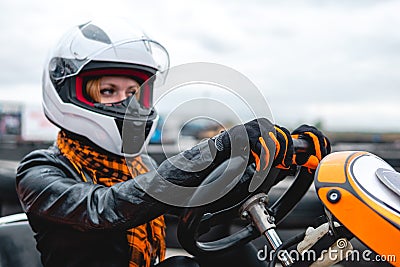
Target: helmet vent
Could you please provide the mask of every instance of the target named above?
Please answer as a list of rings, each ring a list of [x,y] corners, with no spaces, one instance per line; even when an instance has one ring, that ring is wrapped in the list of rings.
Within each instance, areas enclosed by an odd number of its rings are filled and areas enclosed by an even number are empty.
[[[112,44],[111,40],[107,34],[100,28],[92,24],[87,24],[85,25],[80,25],[79,27],[83,35],[87,38],[91,40],[92,40],[108,44]]]

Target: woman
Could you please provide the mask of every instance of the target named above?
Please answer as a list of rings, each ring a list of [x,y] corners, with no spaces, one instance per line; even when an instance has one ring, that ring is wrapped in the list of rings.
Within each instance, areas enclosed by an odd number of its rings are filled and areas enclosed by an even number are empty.
[[[152,93],[155,74],[160,78],[169,66],[168,54],[162,46],[125,22],[107,20],[107,23],[92,21],[74,28],[65,34],[49,57],[43,75],[43,108],[48,119],[60,128],[56,143],[48,149],[35,151],[26,156],[20,164],[17,174],[17,192],[35,235],[43,266],[147,266],[162,265],[165,257],[165,224],[162,214],[176,209],[171,205],[157,200],[157,194],[170,194],[166,181],[179,186],[197,186],[220,163],[239,151],[248,157],[248,164],[255,164],[258,171],[272,166],[288,169],[292,163],[292,146],[290,134],[285,128],[273,125],[266,119],[255,120],[231,129],[182,153],[193,164],[186,168],[179,168],[181,158],[176,156],[164,161],[158,168],[150,157],[142,152],[152,133],[158,118],[152,104]],[[312,155],[297,156],[296,164],[309,164],[312,157],[319,160],[329,152],[329,144],[324,136],[313,127],[304,126],[295,133],[314,141],[315,149]],[[186,257],[170,261],[169,266],[198,266]],[[271,142],[276,145],[276,151],[268,157],[269,146]],[[162,53],[154,53],[155,49]]]

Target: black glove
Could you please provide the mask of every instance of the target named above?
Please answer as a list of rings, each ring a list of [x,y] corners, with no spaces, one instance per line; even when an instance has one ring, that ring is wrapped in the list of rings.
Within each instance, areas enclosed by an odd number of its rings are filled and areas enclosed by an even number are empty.
[[[272,167],[284,168],[285,169],[289,168],[292,163],[293,150],[293,146],[289,131],[285,128],[274,125],[268,120],[263,118],[253,120],[242,125],[238,125],[222,133],[214,138],[215,144],[218,150],[218,154],[222,154],[224,158],[229,158],[230,156],[243,155],[249,157],[249,163],[256,163],[256,171],[265,170],[272,161]],[[275,145],[276,149],[273,156],[270,152]]]
[[[273,166],[282,169],[289,169],[292,164],[293,152],[293,143],[292,138],[289,131],[285,128],[281,126],[275,125],[275,136],[274,134],[270,132],[270,137],[274,140],[276,148]]]
[[[292,139],[304,139],[308,141],[312,146],[305,152],[299,152],[294,155],[293,159],[293,163],[297,165],[301,165],[307,167],[311,169],[316,169],[321,159],[331,152],[331,147],[328,138],[323,135],[323,133],[313,126],[306,125],[302,125],[296,129],[292,133]]]

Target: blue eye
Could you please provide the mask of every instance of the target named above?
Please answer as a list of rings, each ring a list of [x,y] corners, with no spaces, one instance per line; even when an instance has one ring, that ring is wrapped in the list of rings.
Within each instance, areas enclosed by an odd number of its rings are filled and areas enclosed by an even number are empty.
[[[113,89],[108,89],[108,88],[106,89],[101,89],[100,92],[101,95],[111,95],[115,92],[114,91]]]

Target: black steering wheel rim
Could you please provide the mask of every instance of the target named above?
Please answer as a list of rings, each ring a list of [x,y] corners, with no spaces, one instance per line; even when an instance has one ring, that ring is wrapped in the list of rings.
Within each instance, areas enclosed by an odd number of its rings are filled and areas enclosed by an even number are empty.
[[[236,247],[247,243],[261,235],[250,223],[238,231],[225,237],[211,241],[199,241],[200,237],[207,232],[214,226],[218,224],[222,219],[229,220],[239,215],[238,212],[243,203],[250,197],[261,192],[268,193],[274,184],[276,178],[281,170],[275,168],[271,168],[263,182],[254,192],[248,193],[248,195],[233,205],[220,210],[209,212],[210,208],[213,204],[190,208],[186,208],[183,212],[179,221],[177,232],[178,239],[183,248],[191,254],[198,257],[209,256],[230,250]],[[314,172],[310,172],[307,168],[301,166],[298,170],[292,183],[283,195],[271,205],[268,206],[268,210],[274,218],[277,225],[287,216],[305,194],[313,181]],[[203,182],[208,183],[210,179],[216,179],[215,177],[211,178],[214,173],[222,172],[219,170],[214,170]],[[217,168],[226,168],[230,163],[231,158]]]

